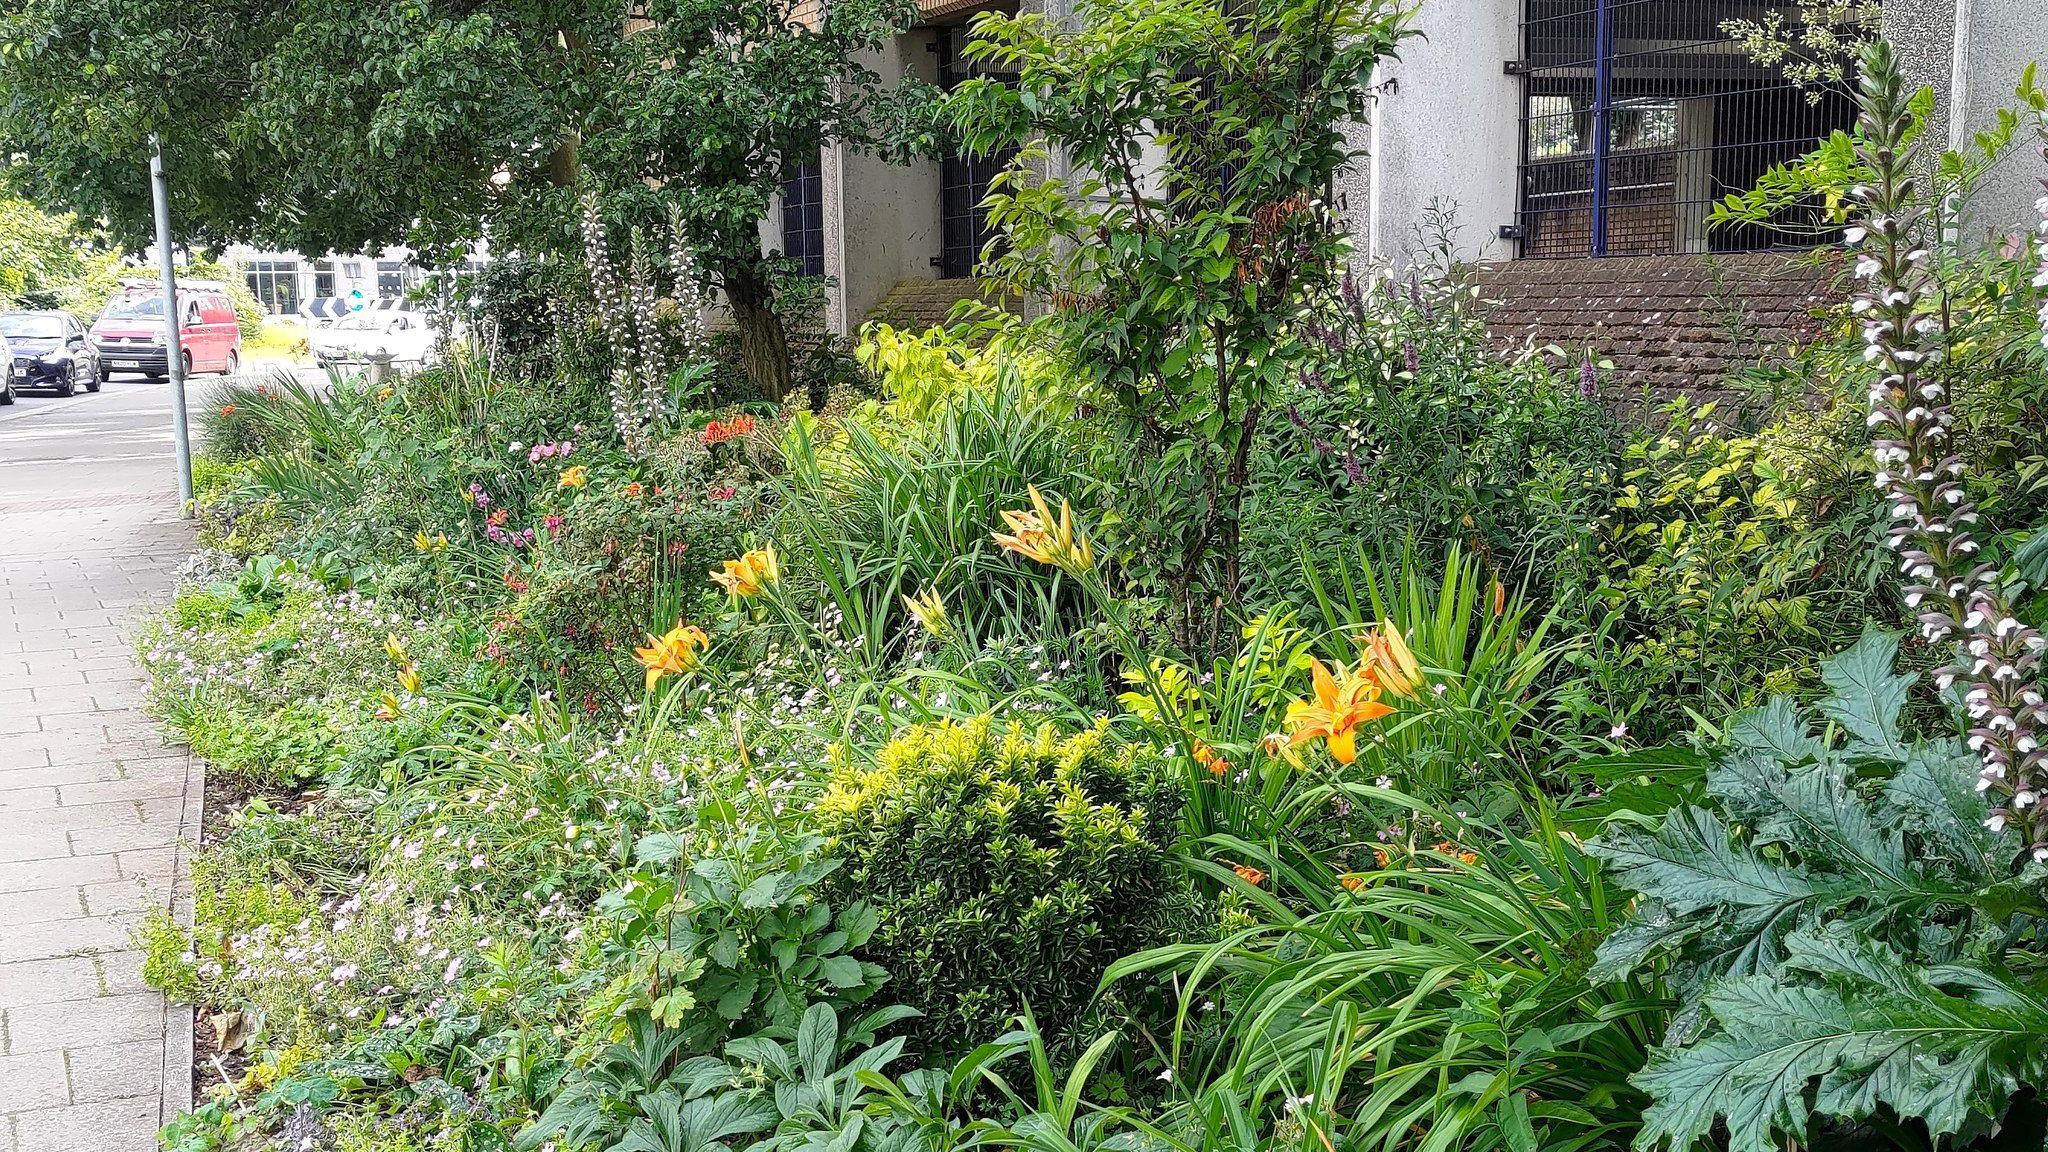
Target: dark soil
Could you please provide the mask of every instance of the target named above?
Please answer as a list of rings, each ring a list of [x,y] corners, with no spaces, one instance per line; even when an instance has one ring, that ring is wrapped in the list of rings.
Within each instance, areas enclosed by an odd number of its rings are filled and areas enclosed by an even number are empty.
[[[311,788],[279,793],[267,790],[246,777],[210,772],[206,774],[200,842],[201,849],[214,845],[231,830],[231,817],[251,800],[261,797],[274,809],[291,812],[301,810],[318,798],[320,792]],[[196,1005],[192,1008],[194,1041],[191,1080],[195,1105],[205,1100],[208,1091],[227,1081],[240,1080],[250,1064],[246,1052],[219,1053],[217,1033],[211,1022],[212,1011],[206,1006]]]

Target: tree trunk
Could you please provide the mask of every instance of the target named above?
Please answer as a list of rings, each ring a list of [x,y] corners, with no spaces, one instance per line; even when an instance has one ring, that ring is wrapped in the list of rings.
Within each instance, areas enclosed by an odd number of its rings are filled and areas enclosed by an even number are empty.
[[[768,400],[780,404],[794,386],[794,369],[783,319],[775,309],[772,288],[755,267],[729,262],[721,270],[721,279],[737,330],[743,371]]]

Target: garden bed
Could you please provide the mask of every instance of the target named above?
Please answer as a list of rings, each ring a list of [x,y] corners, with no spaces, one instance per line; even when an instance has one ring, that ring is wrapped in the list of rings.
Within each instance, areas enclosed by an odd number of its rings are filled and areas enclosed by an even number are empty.
[[[1010,231],[995,266],[1058,305],[949,332],[876,329],[793,398],[729,375],[697,325],[687,228],[672,232],[673,307],[647,299],[660,221],[615,229],[595,191],[584,199],[584,245],[532,274],[556,327],[513,363],[472,355],[390,381],[235,386],[205,415],[201,566],[141,645],[161,713],[216,770],[261,783],[208,795],[193,929],[154,928],[150,973],[169,992],[241,1014],[250,1041],[239,1095],[207,1100],[166,1134],[178,1152],[273,1139],[340,1152],[957,1152],[972,1148],[1448,1152],[1972,1146],[2033,1124],[2048,1022],[2048,824],[2040,817],[2039,660],[2048,438],[2035,253],[1955,251],[1910,191],[1912,106],[1882,47],[1868,57],[1855,266],[1872,283],[1807,346],[1726,385],[1746,412],[1674,401],[1641,427],[1612,418],[1594,355],[1499,351],[1461,274],[1356,277],[1318,197],[1344,161],[1338,122],[1399,30],[1378,15],[1327,44],[1260,4],[1231,20],[1102,5],[1087,28],[993,18],[1013,74],[950,97],[955,126],[983,152],[1046,135],[1084,171],[1166,147],[1165,203],[1133,179],[1088,195],[1041,187],[996,204]],[[1104,119],[1099,93],[1156,88],[1159,75],[1218,78],[1161,115]],[[1290,163],[1218,164],[1210,123],[1245,125],[1253,155]],[[1275,142],[1273,104],[1321,109],[1321,135]]]

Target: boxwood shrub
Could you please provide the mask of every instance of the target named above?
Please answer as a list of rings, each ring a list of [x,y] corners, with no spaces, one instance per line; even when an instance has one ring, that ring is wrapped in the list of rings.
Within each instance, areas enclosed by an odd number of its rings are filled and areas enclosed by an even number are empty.
[[[923,1008],[917,1039],[929,1054],[952,1052],[997,1037],[1027,1005],[1047,1031],[1080,1023],[1108,963],[1154,939],[1187,908],[1180,877],[1169,858],[1180,806],[1179,789],[1158,771],[1153,753],[1111,743],[1103,726],[1071,734],[1049,725],[1033,728],[983,719],[913,726],[894,737],[868,765],[842,758],[817,806],[822,826],[846,861],[835,881],[879,909],[883,920],[865,952],[892,975],[887,997]]]

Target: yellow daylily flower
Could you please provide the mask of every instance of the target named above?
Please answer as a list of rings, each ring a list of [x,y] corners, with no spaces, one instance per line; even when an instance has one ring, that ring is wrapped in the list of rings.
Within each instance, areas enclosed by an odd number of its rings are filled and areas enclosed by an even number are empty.
[[[1369,673],[1380,687],[1396,696],[1411,699],[1416,697],[1423,683],[1423,674],[1420,666],[1397,626],[1383,619],[1368,635],[1363,646],[1362,666],[1369,666]]]
[[[384,651],[388,658],[395,664],[402,664],[406,662],[406,651],[402,641],[393,633],[388,633],[384,643]]]
[[[934,586],[914,595],[906,595],[901,598],[907,612],[934,638],[943,639],[950,633],[950,615]]]
[[[400,701],[393,694],[385,693],[380,696],[380,703],[374,714],[374,719],[381,721],[391,721],[397,718],[401,709]]]
[[[1324,739],[1332,756],[1342,764],[1350,764],[1356,759],[1356,734],[1358,727],[1392,714],[1394,709],[1378,702],[1381,687],[1366,673],[1339,665],[1335,673],[1311,657],[1311,666],[1315,695],[1313,700],[1297,700],[1290,703],[1285,714],[1285,724],[1289,731],[1291,746],[1318,738]]]
[[[443,533],[436,533],[430,536],[423,531],[416,532],[413,541],[416,550],[422,553],[445,551],[449,545],[448,537]]]
[[[562,470],[558,480],[558,488],[582,488],[588,483],[587,467],[583,465],[574,465]]]
[[[646,689],[651,692],[664,675],[687,673],[698,666],[700,652],[709,647],[709,638],[700,627],[679,623],[660,637],[648,635],[649,646],[635,649],[636,660],[646,669]]]
[[[1011,532],[992,534],[993,541],[1006,550],[1037,562],[1054,566],[1073,573],[1088,571],[1095,567],[1092,546],[1086,536],[1075,529],[1070,503],[1063,499],[1056,519],[1043,495],[1034,485],[1028,488],[1033,508],[1026,510],[1004,510],[1000,513]]]
[[[412,694],[418,694],[421,686],[421,678],[415,666],[408,664],[401,668],[398,674],[398,682],[405,691]]]
[[[728,594],[743,598],[758,596],[779,581],[779,565],[775,551],[771,545],[760,549],[749,551],[736,560],[722,561],[722,569],[710,573],[712,580],[720,585]]]

